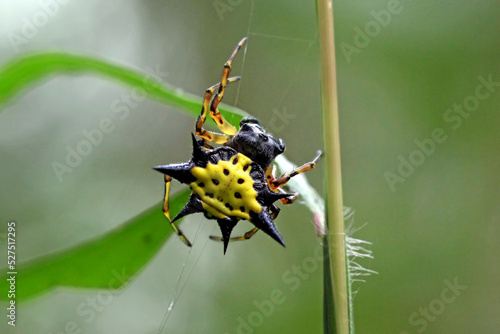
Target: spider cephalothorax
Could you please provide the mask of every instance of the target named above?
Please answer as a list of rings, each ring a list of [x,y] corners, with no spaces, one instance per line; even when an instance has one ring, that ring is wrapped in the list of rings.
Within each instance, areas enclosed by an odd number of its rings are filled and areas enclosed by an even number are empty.
[[[224,145],[231,147],[243,154],[244,154],[257,163],[263,168],[267,168],[278,155],[284,152],[285,146],[281,138],[276,140],[271,134],[267,133],[260,125],[256,118],[251,118],[245,117],[240,123],[240,129],[232,138],[227,141]]]
[[[290,204],[298,197],[298,193],[288,194],[280,188],[294,176],[313,168],[320,157],[321,152],[313,161],[283,175],[279,178],[275,178],[272,161],[286,149],[282,139],[276,140],[271,134],[267,133],[255,118],[244,118],[241,122],[238,130],[224,119],[217,108],[222,99],[227,82],[238,81],[239,77],[229,78],[232,62],[238,51],[247,39],[243,38],[225,64],[221,82],[207,89],[201,113],[196,122],[195,127],[196,136],[201,137],[199,141],[192,135],[193,149],[192,158],[185,163],[158,166],[154,169],[164,174],[165,182],[165,193],[163,211],[174,229],[186,245],[191,246],[191,244],[174,222],[178,219],[189,214],[200,212],[207,218],[217,220],[223,237],[210,236],[214,240],[223,241],[225,253],[229,241],[249,239],[260,229],[284,246],[284,242],[273,221],[281,210],[273,203],[279,199],[285,204]],[[170,219],[168,198],[172,177],[188,185],[192,191],[188,203],[174,219]],[[239,237],[230,237],[232,230],[240,220],[248,220],[255,226],[252,230]],[[205,130],[203,126],[207,115],[207,109],[223,134]],[[212,147],[209,142],[223,145],[216,148]],[[218,92],[214,95],[216,88]]]

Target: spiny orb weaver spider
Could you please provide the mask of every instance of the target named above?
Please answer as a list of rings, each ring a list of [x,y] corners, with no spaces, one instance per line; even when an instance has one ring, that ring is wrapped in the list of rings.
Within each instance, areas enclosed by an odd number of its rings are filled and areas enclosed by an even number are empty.
[[[314,160],[276,178],[273,160],[286,149],[282,139],[277,140],[261,126],[256,118],[246,117],[241,120],[239,130],[225,120],[217,108],[223,97],[227,83],[236,82],[241,77],[229,77],[233,60],[248,38],[242,38],[224,66],[221,82],[209,87],[206,92],[201,111],[195,124],[195,133],[199,140],[192,134],[193,151],[191,160],[185,163],[157,166],[153,168],[164,174],[165,188],[163,211],[174,230],[188,247],[192,245],[174,222],[180,218],[193,213],[202,212],[207,219],[216,219],[223,237],[209,236],[213,240],[224,242],[224,254],[230,241],[249,239],[260,229],[284,246],[286,246],[274,223],[280,209],[273,203],[279,199],[284,204],[291,204],[299,197],[298,193],[288,194],[281,188],[294,176],[314,168],[321,155],[320,150]],[[188,203],[172,221],[169,212],[169,191],[172,178],[190,186],[192,191]],[[232,230],[240,220],[249,220],[256,227],[241,236],[231,237]],[[208,111],[222,133],[205,130],[203,127]],[[209,142],[222,145],[215,149]]]

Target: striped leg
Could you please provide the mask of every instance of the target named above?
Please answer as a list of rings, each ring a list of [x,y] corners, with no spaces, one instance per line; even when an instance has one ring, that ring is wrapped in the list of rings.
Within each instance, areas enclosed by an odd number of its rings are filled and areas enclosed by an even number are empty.
[[[286,193],[283,189],[279,188],[274,188],[272,184],[276,179],[275,175],[276,171],[276,166],[272,164],[266,169],[266,180],[268,184],[268,185],[273,191],[282,193]],[[297,199],[301,196],[296,192],[292,194],[292,195],[285,198],[280,199],[283,204],[291,204]],[[274,216],[272,219],[275,220]],[[279,207],[278,209],[277,207],[278,211],[279,213]]]
[[[230,242],[235,241],[247,240],[251,238],[259,229],[256,227],[253,228],[253,229],[247,232],[243,235],[238,237],[231,237],[229,240]],[[211,235],[210,238],[212,240],[221,242],[223,241],[221,237]]]
[[[300,195],[298,192],[294,192],[292,195],[281,199],[281,202],[286,205],[294,203],[299,197],[300,199]],[[286,193],[283,189],[279,188],[276,189],[283,193]]]
[[[223,98],[225,90],[227,84],[233,82],[240,80],[240,77],[233,77],[229,78],[232,63],[238,52],[247,40],[247,38],[243,38],[238,44],[228,60],[224,65],[221,82],[212,86],[206,90],[205,99],[204,99],[201,113],[196,122],[195,127],[196,135],[217,144],[223,144],[228,140],[228,136],[236,134],[237,130],[234,126],[227,122],[218,109],[218,105]],[[210,115],[217,125],[223,134],[213,132],[203,129],[203,125],[206,120],[207,110],[210,110]],[[218,91],[212,99],[212,97],[216,89],[218,89]]]
[[[236,237],[232,237],[228,240],[231,242],[236,241],[241,241],[250,239],[258,230],[259,232],[259,228],[255,227],[253,229],[245,233],[244,235]],[[280,211],[280,208],[273,204],[270,208],[270,216],[272,220],[276,219]],[[219,242],[223,241],[221,237],[215,236],[210,236],[210,239],[215,241],[219,241]]]
[[[196,121],[195,126],[195,134],[200,137],[217,144],[222,144],[226,142],[228,138],[227,134],[222,134],[206,130],[203,127],[204,122],[205,124],[207,114],[207,110],[209,110],[210,102],[212,98],[214,91],[220,87],[222,83],[218,83],[206,89],[205,97],[203,103],[201,112]],[[231,83],[240,80],[240,77],[234,77],[227,79],[227,83]],[[224,131],[225,127],[219,126],[221,123],[217,121],[216,122],[221,130],[225,133]],[[222,124],[231,125],[225,121],[221,114],[221,117]]]
[[[287,183],[291,178],[301,173],[308,171],[312,169],[316,166],[317,161],[321,158],[323,152],[319,151],[318,152],[318,153],[314,160],[303,165],[291,171],[284,174],[279,178],[271,181],[269,183],[271,187],[271,189],[275,189],[281,187]]]
[[[169,210],[170,210],[169,205],[169,197],[170,185],[172,180],[171,176],[165,174],[164,176],[165,184],[165,194],[164,198],[163,211],[166,218],[167,218],[171,225],[174,230],[181,239],[186,245],[190,247],[192,246],[190,242],[172,220],[171,221]]]
[[[224,68],[220,85],[217,93],[214,97],[211,104],[210,109],[210,115],[222,132],[228,135],[235,135],[237,131],[235,127],[226,121],[219,111],[218,108],[219,103],[222,101],[230,72],[231,70],[232,63],[238,52],[248,39],[245,36],[238,44],[230,57],[224,65]]]

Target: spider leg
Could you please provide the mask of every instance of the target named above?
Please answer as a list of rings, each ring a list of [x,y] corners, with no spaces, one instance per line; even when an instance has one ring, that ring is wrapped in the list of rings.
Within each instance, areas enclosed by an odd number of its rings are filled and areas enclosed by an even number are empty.
[[[300,194],[297,192],[295,192],[289,196],[280,199],[282,203],[286,205],[294,203],[299,197],[300,199]],[[281,193],[286,193],[283,189],[279,188],[276,189],[276,190]]]
[[[314,160],[303,165],[291,171],[284,174],[279,178],[271,181],[269,182],[271,189],[276,189],[283,186],[284,185],[293,177],[301,173],[308,171],[312,169],[316,166],[317,161],[321,158],[323,152],[319,151],[318,152],[318,153]]]
[[[275,181],[276,167],[273,163],[266,168],[266,173],[265,171],[266,176],[266,180],[270,188],[271,188],[271,183],[274,179]]]
[[[271,189],[276,192],[282,193],[286,193],[283,189],[279,188],[273,188],[272,184],[276,179],[275,175],[276,171],[276,166],[272,164],[266,169],[266,180],[270,189]],[[283,204],[291,204],[300,197],[299,193],[295,192],[290,196],[283,198],[280,199]],[[273,220],[276,218],[271,216]],[[278,211],[279,212],[279,208],[276,207]]]
[[[231,237],[228,242],[238,241],[242,241],[250,239],[258,230],[259,232],[259,228],[255,227],[253,229],[247,232],[241,236],[235,237]],[[270,207],[270,216],[272,220],[276,219],[281,209],[274,204],[273,203]],[[216,241],[221,242],[224,240],[220,237],[211,235],[209,239]]]
[[[281,209],[277,206],[274,204],[272,204],[270,208],[270,216],[272,220],[275,220],[277,217]]]
[[[259,229],[260,228],[254,227],[253,229],[247,232],[243,235],[238,237],[233,237],[229,238],[229,242],[244,240],[247,240],[251,238]],[[210,238],[210,239],[216,241],[221,242],[223,241],[221,237],[211,235]]]
[[[205,97],[202,105],[202,109],[200,114],[197,119],[195,125],[195,133],[197,136],[217,144],[223,144],[228,140],[228,136],[226,134],[222,134],[203,129],[203,124],[205,123],[207,114],[207,110],[209,110],[210,101],[212,98],[214,91],[220,87],[221,83],[217,83],[206,90]],[[227,79],[227,83],[231,83],[240,80],[240,77],[232,77]],[[224,121],[224,118],[223,121],[226,124],[230,124]]]
[[[215,122],[219,128],[223,133],[231,136],[236,134],[237,130],[234,126],[227,122],[219,111],[218,108],[219,103],[222,101],[224,94],[229,75],[231,71],[231,67],[232,63],[238,52],[248,39],[245,36],[238,44],[233,52],[230,57],[224,65],[224,68],[220,85],[217,93],[214,97],[211,104],[210,109],[210,115]]]
[[[172,177],[166,174],[164,175],[165,185],[165,194],[164,198],[163,211],[166,218],[167,218],[171,225],[174,230],[181,239],[186,245],[190,247],[192,246],[190,242],[172,220],[170,217],[169,196],[170,189],[170,185],[172,180]]]
[[[213,149],[215,148],[211,145],[210,144],[206,139],[202,138],[200,142],[199,142],[201,147],[203,147],[205,149]]]

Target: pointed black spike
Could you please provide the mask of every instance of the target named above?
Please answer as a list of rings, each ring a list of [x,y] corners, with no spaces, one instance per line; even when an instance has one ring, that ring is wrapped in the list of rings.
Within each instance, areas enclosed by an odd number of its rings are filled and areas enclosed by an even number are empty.
[[[198,161],[203,160],[205,156],[205,153],[203,149],[193,133],[191,133],[192,137],[193,151],[193,160]]]
[[[171,175],[169,174],[171,170],[171,165],[158,165],[160,166],[155,166],[151,168],[161,173]]]
[[[166,165],[162,165],[153,167],[153,169],[161,173],[169,175],[175,179],[182,183],[190,183],[196,181],[196,179],[190,172],[192,166],[189,162],[187,163],[174,164]]]
[[[173,222],[187,215],[200,212],[204,212],[200,200],[197,196],[193,195],[191,195],[188,202],[187,203],[184,207],[175,217],[172,221]]]
[[[286,247],[283,239],[279,233],[276,227],[267,210],[263,210],[260,214],[250,214],[250,222],[270,236],[284,247]]]
[[[267,189],[264,195],[264,200],[266,205],[268,206],[278,200],[284,198],[291,196],[293,196],[293,194],[283,193],[279,193],[271,191]]]
[[[236,225],[238,221],[232,220],[228,218],[224,219],[218,219],[217,221],[221,231],[222,235],[222,240],[224,244],[224,254],[226,253],[229,242],[230,236],[233,229]]]

